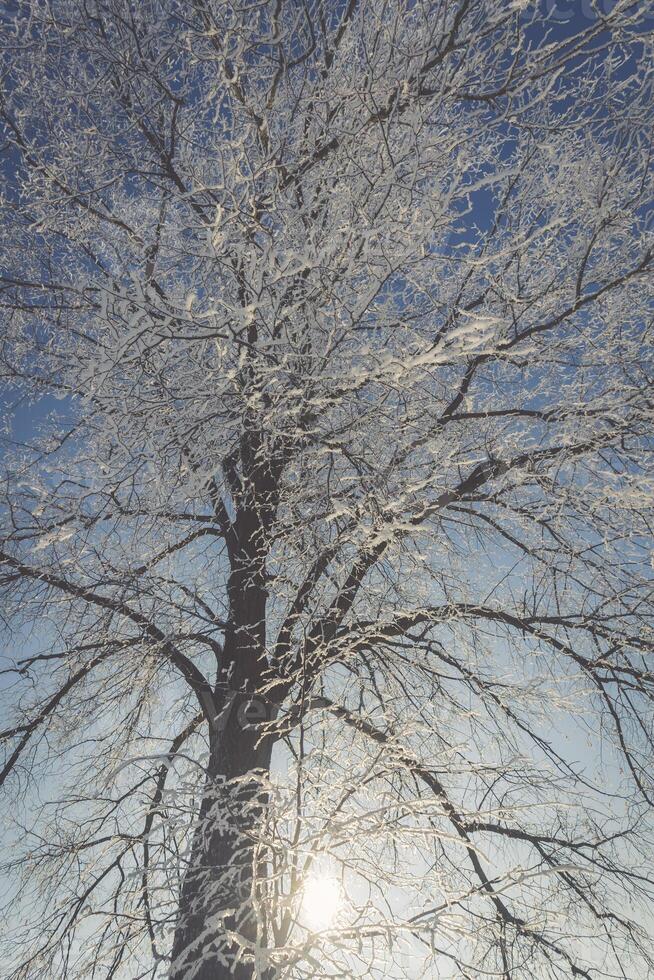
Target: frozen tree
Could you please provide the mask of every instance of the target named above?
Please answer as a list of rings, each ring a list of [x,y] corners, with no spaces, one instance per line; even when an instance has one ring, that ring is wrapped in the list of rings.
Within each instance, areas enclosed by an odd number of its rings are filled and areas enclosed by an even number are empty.
[[[15,0],[2,13],[1,367],[6,422],[1,481],[0,582],[3,598],[4,974],[7,978],[253,978],[368,977],[641,978],[654,974],[646,911],[653,899],[652,426],[651,47],[648,3],[584,4],[584,17],[563,24],[527,0],[242,0]]]

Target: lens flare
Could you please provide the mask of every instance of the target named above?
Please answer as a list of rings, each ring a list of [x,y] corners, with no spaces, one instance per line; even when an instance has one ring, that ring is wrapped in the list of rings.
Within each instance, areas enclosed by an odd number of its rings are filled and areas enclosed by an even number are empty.
[[[336,918],[343,905],[343,898],[342,889],[339,881],[331,877],[312,877],[307,879],[302,889],[301,910],[301,917],[306,926],[315,931],[326,929],[333,925]]]

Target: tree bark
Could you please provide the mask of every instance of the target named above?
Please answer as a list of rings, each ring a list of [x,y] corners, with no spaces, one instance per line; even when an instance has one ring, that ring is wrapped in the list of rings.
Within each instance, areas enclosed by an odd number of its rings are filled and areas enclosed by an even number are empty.
[[[244,694],[233,695],[226,724],[213,737],[203,799],[193,837],[190,860],[182,886],[172,952],[170,980],[221,980],[227,978],[250,980],[254,976],[250,957],[241,958],[243,945],[265,940],[258,922],[254,898],[257,829],[266,801],[260,778],[269,771],[271,748],[270,743],[256,745],[261,733],[244,718],[244,710],[251,696]],[[229,936],[238,934],[241,940]]]
[[[223,668],[215,692],[217,715],[210,731],[210,756],[202,805],[193,838],[190,861],[182,887],[172,953],[170,980],[220,980],[224,977],[251,980],[253,969],[250,957],[241,958],[243,946],[267,942],[254,900],[257,831],[266,801],[260,778],[269,772],[272,742],[248,717],[247,706],[256,698],[265,668],[266,648],[266,609],[265,560],[269,545],[268,532],[278,505],[278,473],[262,450],[262,433],[248,428],[240,447],[243,479],[232,472],[232,490],[237,510],[226,537],[231,569],[227,586],[230,626],[225,633]],[[271,720],[258,716],[256,721]]]
[[[210,726],[210,756],[198,822],[194,831],[190,860],[182,887],[172,953],[170,980],[220,980],[224,978],[251,980],[254,972],[250,956],[243,955],[243,946],[266,943],[254,900],[257,832],[267,800],[260,780],[269,772],[272,744],[256,723],[265,720],[258,711],[254,724],[247,709],[253,703],[264,669],[267,595],[262,574],[263,557],[259,547],[261,536],[261,517],[245,507],[235,522],[236,546],[231,554],[232,568],[228,585],[231,627],[225,634],[223,670],[214,694],[217,712],[214,724]]]

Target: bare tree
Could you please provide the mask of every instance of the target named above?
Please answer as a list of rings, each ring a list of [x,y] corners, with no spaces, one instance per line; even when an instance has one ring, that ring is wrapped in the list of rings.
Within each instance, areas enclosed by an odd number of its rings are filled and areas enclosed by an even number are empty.
[[[377,0],[221,2],[217,0],[16,0],[2,14],[2,372],[7,419],[2,475],[0,565],[6,643],[3,676],[7,861],[5,977],[32,978],[532,977],[646,977],[654,966],[645,910],[652,901],[652,415],[651,58],[648,3],[602,3],[566,26],[521,0]]]

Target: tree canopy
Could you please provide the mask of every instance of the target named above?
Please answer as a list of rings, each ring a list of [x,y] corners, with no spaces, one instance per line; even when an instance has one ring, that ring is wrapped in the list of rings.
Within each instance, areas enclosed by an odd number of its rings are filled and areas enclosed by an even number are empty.
[[[6,831],[5,977],[276,980],[319,977],[638,978],[654,975],[647,911],[652,902],[653,711],[652,432],[652,18],[648,3],[593,4],[565,24],[523,0],[242,0],[19,0],[1,14],[2,238],[0,245],[0,369],[6,418],[0,480],[0,576],[4,649],[0,684]]]

